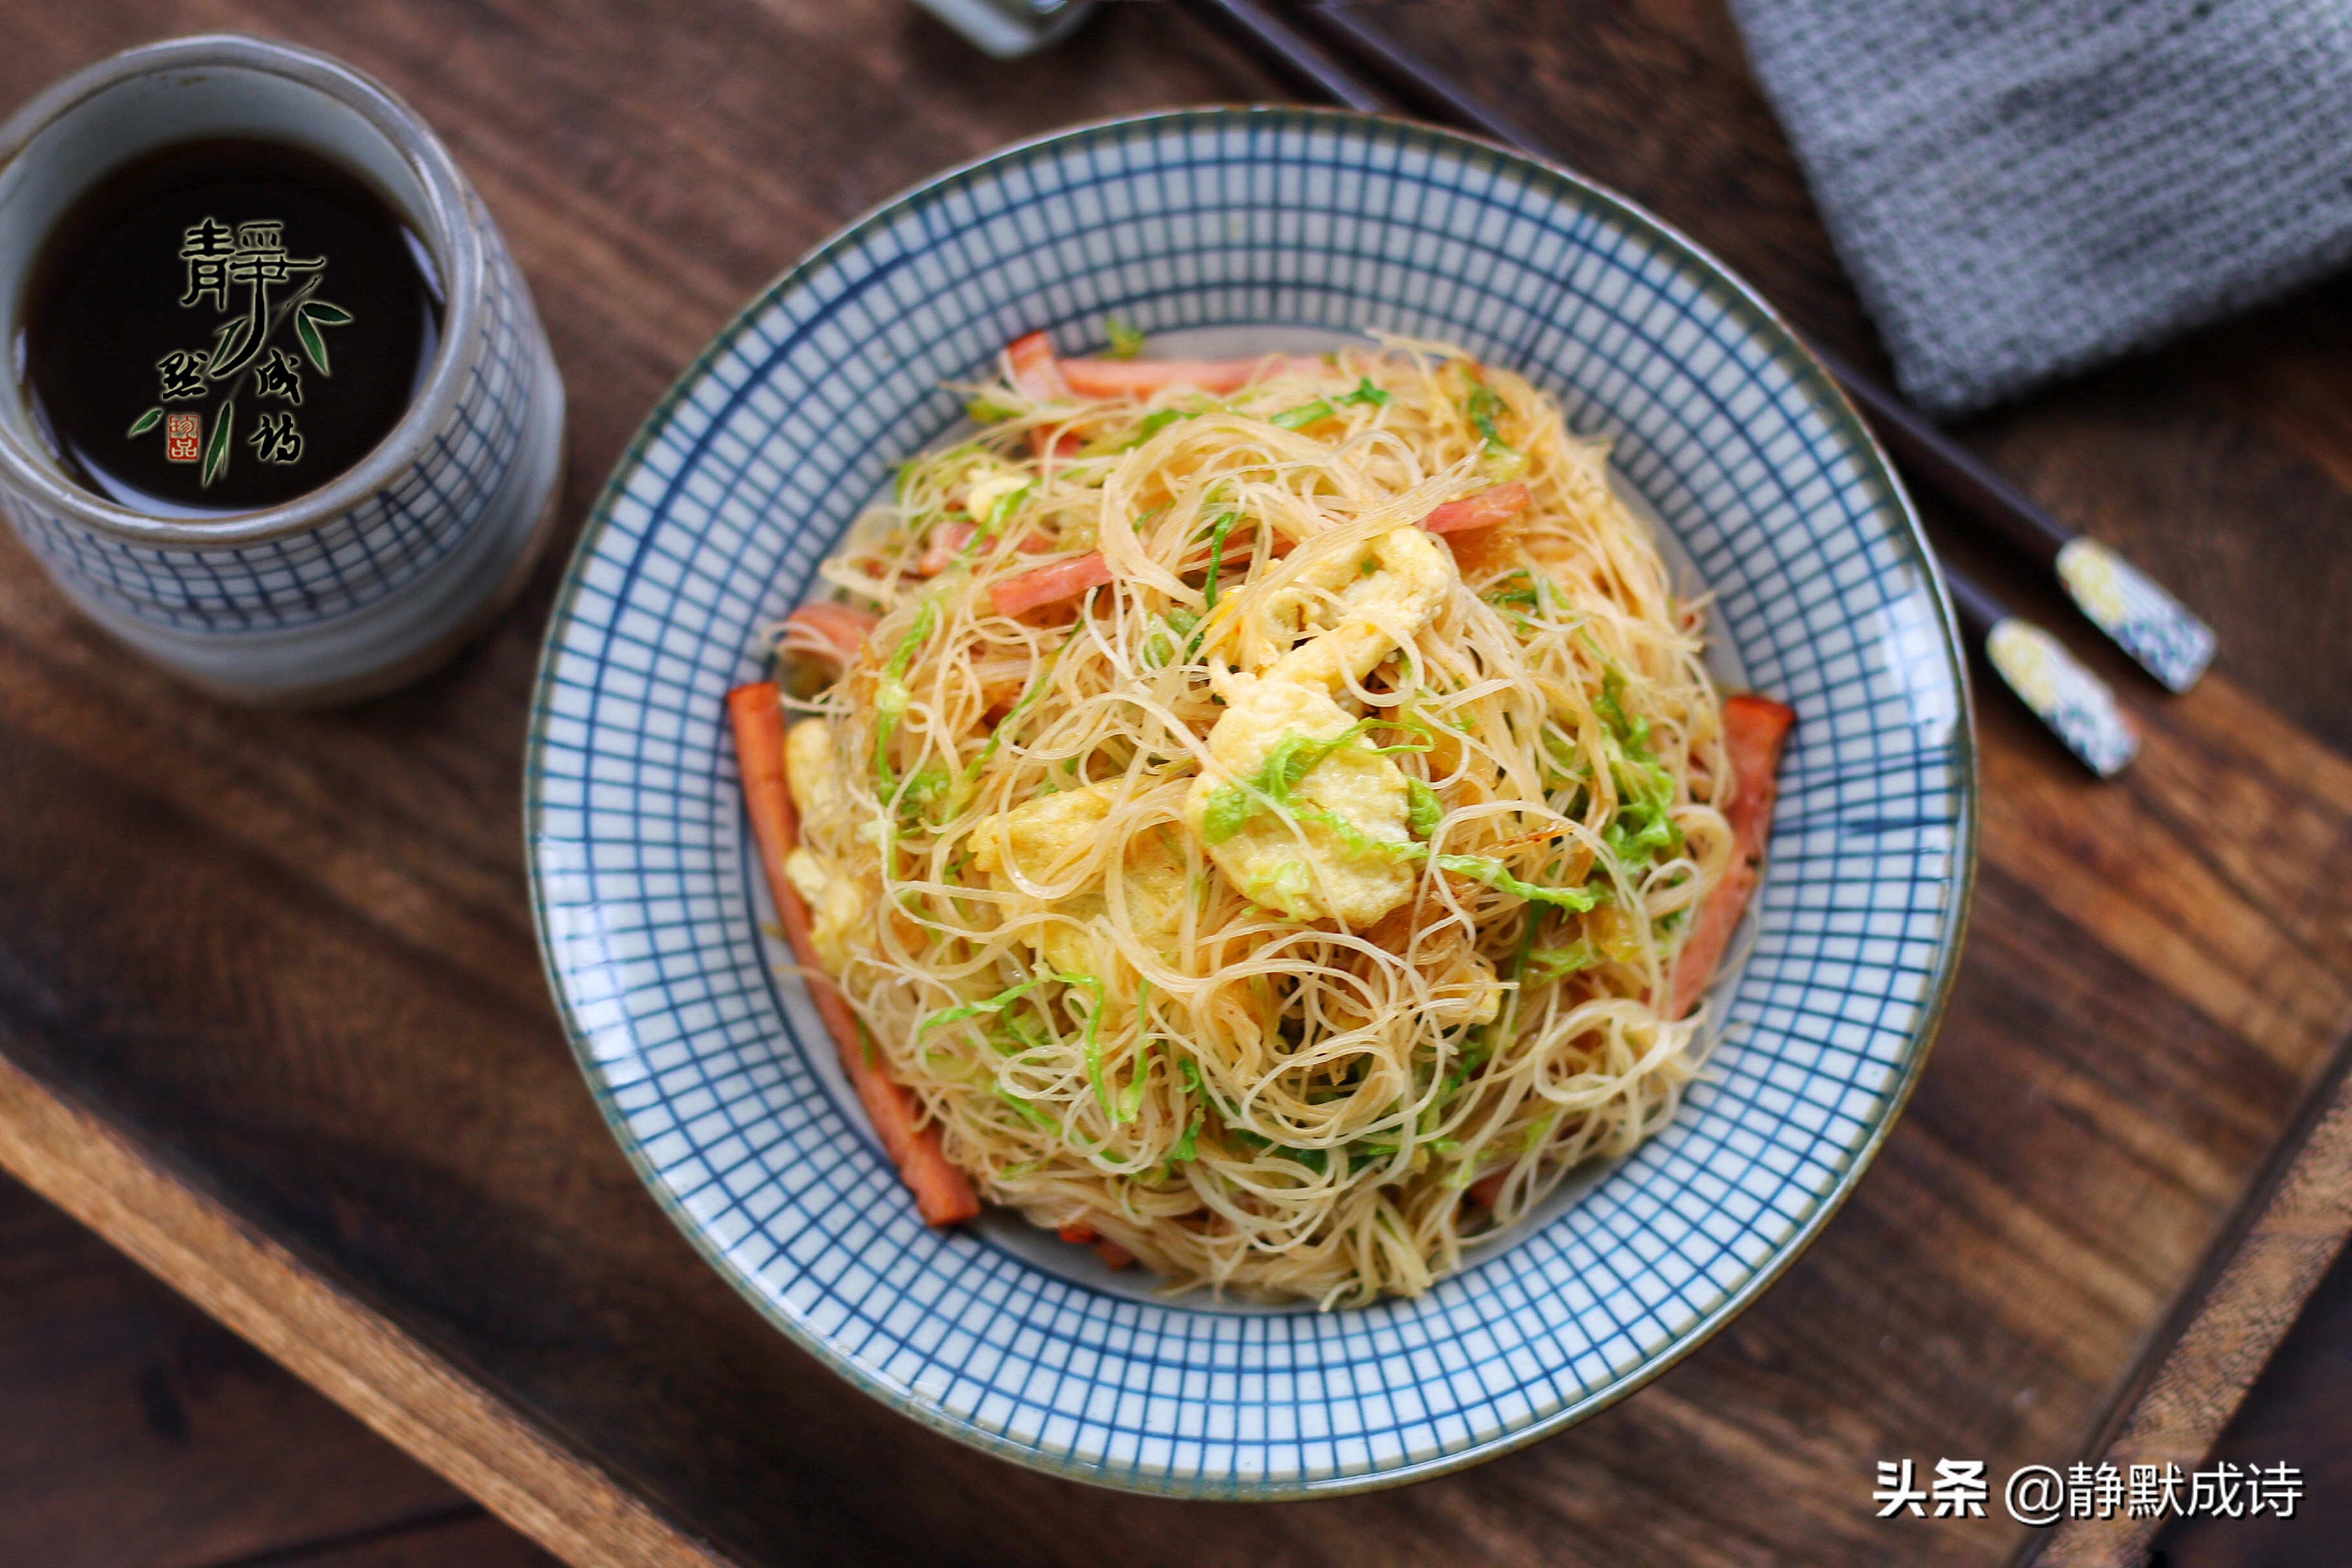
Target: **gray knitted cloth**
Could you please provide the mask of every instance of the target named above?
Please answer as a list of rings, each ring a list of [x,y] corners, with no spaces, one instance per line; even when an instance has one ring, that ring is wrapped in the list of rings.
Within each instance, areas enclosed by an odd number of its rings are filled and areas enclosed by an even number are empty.
[[[1790,134],[1834,240],[1885,339],[1906,392],[1931,412],[1960,413],[2309,281],[2352,258],[2352,4],[2320,0],[1732,0],[1759,75]]]

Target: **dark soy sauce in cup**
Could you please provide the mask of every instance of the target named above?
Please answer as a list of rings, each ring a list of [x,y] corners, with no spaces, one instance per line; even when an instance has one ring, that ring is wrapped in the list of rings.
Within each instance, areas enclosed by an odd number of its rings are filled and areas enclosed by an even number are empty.
[[[29,402],[55,454],[80,484],[117,503],[152,516],[196,521],[268,508],[313,491],[358,463],[394,428],[420,389],[437,344],[441,294],[428,251],[387,200],[349,172],[310,152],[275,142],[213,138],[165,147],[110,173],[71,206],[44,242],[26,287],[17,363]]]

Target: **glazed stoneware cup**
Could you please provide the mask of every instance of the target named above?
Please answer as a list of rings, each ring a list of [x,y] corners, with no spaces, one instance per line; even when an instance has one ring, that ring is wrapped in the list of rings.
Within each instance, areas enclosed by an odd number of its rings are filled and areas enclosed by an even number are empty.
[[[29,101],[0,131],[0,303],[7,342],[21,343],[26,279],[47,236],[80,195],[124,163],[178,142],[228,136],[289,143],[339,163],[382,195],[424,244],[443,290],[439,340],[408,410],[370,454],[315,490],[267,509],[197,522],[141,514],[79,485],[49,448],[16,376],[0,393],[0,502],[18,534],[80,610],[136,651],[195,685],[238,700],[312,705],[384,692],[430,669],[489,623],[518,590],[551,528],[562,466],[565,399],[542,327],[502,237],[443,144],[402,100],[356,69],[316,52],[258,37],[206,35],[140,47],[92,65]]]

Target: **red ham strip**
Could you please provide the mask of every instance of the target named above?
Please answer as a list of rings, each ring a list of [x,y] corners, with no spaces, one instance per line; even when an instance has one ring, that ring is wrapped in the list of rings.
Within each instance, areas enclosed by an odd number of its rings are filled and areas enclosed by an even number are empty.
[[[1092,1247],[1108,1266],[1115,1269],[1122,1269],[1133,1266],[1135,1256],[1115,1241],[1101,1236],[1089,1226],[1075,1222],[1058,1226],[1056,1233],[1060,1239],[1068,1244]]]
[[[1071,598],[1096,587],[1108,585],[1114,579],[1105,559],[1099,551],[1023,573],[994,584],[990,591],[994,607],[1001,615],[1017,616],[1042,605]]]
[[[1792,708],[1753,693],[1728,697],[1724,703],[1725,747],[1735,784],[1734,799],[1726,811],[1735,835],[1734,860],[1722,879],[1701,904],[1673,973],[1668,1016],[1685,1017],[1697,1003],[1729,943],[1756,886],[1768,827],[1778,792],[1777,771],[1784,741],[1797,716]]]
[[[1253,358],[1219,361],[1072,359],[1060,362],[1060,371],[1069,389],[1077,395],[1099,398],[1146,398],[1170,386],[1187,385],[1215,395],[1232,392],[1265,376],[1290,372],[1315,374],[1332,368],[1323,360],[1308,356],[1265,354]]]
[[[1072,388],[1057,361],[1047,334],[1041,331],[1030,332],[1010,343],[1005,352],[1010,369],[1012,384],[1025,396],[1040,402],[1072,396]]]
[[[1734,860],[1723,878],[1703,902],[1672,976],[1669,1017],[1685,1017],[1697,1002],[1724,953],[1758,882],[1766,831],[1777,795],[1777,771],[1783,742],[1797,716],[1792,708],[1753,693],[1727,697],[1724,708],[1727,754],[1736,784],[1735,799],[1726,812],[1735,834]],[[1488,1173],[1469,1187],[1471,1197],[1491,1210],[1510,1171],[1507,1167]]]
[[[1422,526],[1431,533],[1443,534],[1491,526],[1518,516],[1531,505],[1531,493],[1526,484],[1514,480],[1436,507],[1422,522]]]
[[[976,525],[969,521],[950,521],[940,524],[931,531],[925,551],[916,564],[916,573],[926,577],[934,576],[947,570],[977,531]]]
[[[933,530],[915,567],[916,574],[926,577],[936,576],[949,568],[977,531],[976,525],[969,521],[957,521],[940,523]],[[1033,554],[1045,552],[1051,546],[1034,532],[1027,532],[1015,541],[1014,548],[1021,552]]]
[[[878,619],[870,612],[830,601],[802,605],[790,613],[785,619],[786,628],[803,630],[846,658],[855,656]]]
[[[811,996],[835,1040],[842,1066],[928,1225],[943,1227],[975,1218],[981,1206],[968,1178],[945,1157],[936,1128],[921,1124],[913,1094],[886,1076],[866,1054],[846,1001],[825,974],[814,944],[811,915],[783,868],[798,837],[785,772],[782,712],[779,690],[772,681],[734,688],[726,695],[746,802],[779,917],[799,963],[812,973]]]
[[[1013,385],[1025,396],[1043,403],[1072,397],[1072,391],[1045,331],[1030,332],[1010,343],[1005,351]],[[1082,445],[1074,433],[1065,432],[1056,438],[1048,428],[1039,427],[1030,432],[1030,446],[1036,455],[1064,458],[1076,455]]]

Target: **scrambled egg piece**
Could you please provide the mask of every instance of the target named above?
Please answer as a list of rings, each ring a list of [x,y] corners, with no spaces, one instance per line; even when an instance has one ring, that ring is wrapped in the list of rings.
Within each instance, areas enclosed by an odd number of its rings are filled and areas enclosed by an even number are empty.
[[[1088,858],[1118,793],[1115,785],[1105,782],[1040,797],[982,823],[971,836],[973,868],[987,875],[992,889],[1009,892],[1016,889],[1015,875],[1033,885],[1059,886]],[[1165,952],[1180,932],[1186,890],[1186,871],[1181,857],[1155,836],[1139,837],[1129,846],[1120,870],[1128,913],[1136,935],[1149,945]],[[1055,918],[1037,926],[1031,936],[1045,966],[1063,973],[1105,975],[1118,959],[1109,943],[1097,940],[1097,923],[1108,915],[1105,868],[1097,868],[1076,892],[1054,900]]]
[[[1208,738],[1214,770],[1198,777],[1184,804],[1185,823],[1244,895],[1296,921],[1336,917],[1359,929],[1370,924],[1411,898],[1419,867],[1402,856],[1373,847],[1353,847],[1340,832],[1322,821],[1288,822],[1270,809],[1253,816],[1235,835],[1211,844],[1203,826],[1210,802],[1224,782],[1254,779],[1283,740],[1293,734],[1325,742],[1345,733],[1354,721],[1321,689],[1266,678],[1238,689]],[[1328,754],[1292,791],[1292,807],[1328,812],[1367,841],[1410,844],[1407,822],[1409,801],[1404,776],[1391,760],[1352,742]]]
[[[1325,756],[1292,790],[1292,805],[1339,819],[1345,831],[1324,821],[1286,822],[1271,810],[1253,816],[1236,834],[1212,844],[1203,827],[1215,793],[1255,779],[1285,738],[1333,741],[1353,723],[1330,693],[1345,679],[1360,679],[1435,618],[1457,576],[1450,556],[1419,527],[1403,526],[1318,561],[1271,598],[1267,609],[1278,623],[1295,616],[1307,639],[1271,660],[1261,675],[1234,677],[1227,694],[1228,707],[1207,738],[1213,766],[1196,779],[1184,806],[1185,821],[1208,853],[1245,896],[1296,921],[1337,918],[1353,928],[1367,927],[1410,899],[1419,873],[1415,861],[1377,846],[1410,843],[1408,785],[1402,770],[1367,746],[1347,744]]]
[[[869,889],[824,857],[803,845],[788,853],[783,869],[811,913],[813,942],[830,972],[839,974],[850,953],[849,935],[868,917],[874,898]],[[838,807],[841,787],[830,722],[813,717],[796,723],[787,732],[785,745],[786,782],[801,821]]]
[[[871,910],[870,895],[854,879],[830,866],[824,858],[804,847],[796,847],[786,856],[785,873],[812,913],[812,939],[829,973],[839,974],[850,955],[849,934],[866,920]]]
[[[1033,481],[1019,469],[976,463],[966,470],[965,479],[970,487],[965,502],[967,515],[976,523],[984,521],[999,500],[1029,486]]]
[[[785,746],[786,780],[797,812],[803,821],[834,809],[839,803],[841,788],[830,722],[823,718],[809,718],[793,724],[787,732]]]
[[[1344,675],[1360,680],[1398,647],[1410,641],[1436,616],[1458,574],[1448,553],[1429,533],[1416,526],[1404,526],[1372,538],[1358,552],[1343,552],[1321,560],[1270,599],[1269,616],[1283,624],[1295,617],[1308,638],[1274,662],[1265,678],[1334,689]]]

